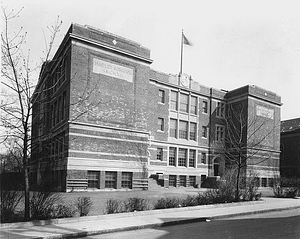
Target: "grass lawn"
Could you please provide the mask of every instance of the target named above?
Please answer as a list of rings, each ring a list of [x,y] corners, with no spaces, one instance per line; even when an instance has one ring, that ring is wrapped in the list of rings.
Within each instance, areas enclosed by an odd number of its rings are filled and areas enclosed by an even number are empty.
[[[166,189],[162,188],[158,190],[150,190],[138,191],[134,190],[120,191],[112,190],[92,191],[76,192],[66,193],[62,193],[63,199],[65,203],[71,203],[79,197],[83,196],[90,197],[93,204],[92,208],[89,215],[101,215],[105,213],[105,204],[108,199],[113,199],[124,200],[128,198],[136,197],[150,200],[150,204],[155,203],[159,198],[168,197],[175,197],[184,198],[188,195],[196,195],[200,192],[206,191],[208,189],[202,188],[198,189],[194,188],[185,188],[172,188]]]

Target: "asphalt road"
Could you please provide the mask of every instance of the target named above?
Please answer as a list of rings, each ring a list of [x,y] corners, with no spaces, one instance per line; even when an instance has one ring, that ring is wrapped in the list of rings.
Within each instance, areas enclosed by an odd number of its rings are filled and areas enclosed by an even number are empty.
[[[295,209],[285,211],[251,215],[237,217],[233,218],[214,220],[203,222],[194,223],[172,226],[149,229],[145,229],[107,234],[91,236],[86,238],[93,239],[129,239],[178,239],[214,239],[218,238],[227,239],[235,239],[239,238],[248,239],[257,239],[261,238],[266,239],[300,239],[300,209]]]

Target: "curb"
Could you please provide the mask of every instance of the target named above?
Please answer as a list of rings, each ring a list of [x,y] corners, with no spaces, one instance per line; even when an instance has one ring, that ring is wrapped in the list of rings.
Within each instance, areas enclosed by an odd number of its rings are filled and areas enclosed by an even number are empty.
[[[76,238],[97,235],[112,233],[126,231],[143,229],[150,228],[163,227],[168,226],[185,224],[199,222],[203,222],[207,220],[213,220],[229,218],[239,216],[257,214],[272,212],[296,209],[300,208],[300,206],[291,206],[293,207],[289,207],[270,209],[253,211],[251,212],[235,213],[227,215],[216,216],[210,217],[204,217],[188,219],[178,219],[175,221],[164,222],[160,223],[156,223],[144,225],[136,226],[131,226],[127,227],[110,229],[100,230],[82,232],[74,233],[44,237],[35,237],[35,239],[47,238],[48,239],[55,239]]]

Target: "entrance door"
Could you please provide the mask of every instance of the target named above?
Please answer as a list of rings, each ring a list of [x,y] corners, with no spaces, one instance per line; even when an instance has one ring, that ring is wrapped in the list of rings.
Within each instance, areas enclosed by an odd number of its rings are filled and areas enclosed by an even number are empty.
[[[219,163],[214,163],[214,176],[220,176],[219,173]]]

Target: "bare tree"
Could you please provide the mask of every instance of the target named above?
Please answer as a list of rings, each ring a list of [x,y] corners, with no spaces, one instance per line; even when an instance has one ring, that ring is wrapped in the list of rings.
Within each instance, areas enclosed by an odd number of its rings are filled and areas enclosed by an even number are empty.
[[[16,11],[13,10],[9,11],[5,8],[2,8],[4,21],[3,31],[1,33],[1,39],[2,43],[1,47],[2,57],[1,55],[2,65],[1,69],[2,79],[2,83],[5,89],[1,103],[1,125],[5,127],[6,132],[1,140],[6,142],[9,138],[13,138],[15,142],[21,150],[21,154],[24,178],[25,204],[25,218],[27,221],[30,217],[29,200],[29,164],[31,141],[31,130],[32,100],[37,80],[35,76],[36,70],[40,69],[41,64],[39,63],[33,65],[30,58],[30,51],[25,53],[25,44],[27,32],[24,32],[22,26],[18,32],[12,32],[10,28],[12,21],[19,17],[22,10]],[[62,23],[58,19],[54,27],[48,28],[51,32],[51,37],[45,52],[44,61],[49,59],[54,40]]]
[[[247,177],[246,169],[250,172],[252,172],[251,166],[258,165],[271,158],[274,145],[273,139],[273,135],[279,128],[279,122],[275,122],[275,118],[271,115],[259,116],[253,111],[249,112],[249,110],[245,103],[238,102],[240,103],[229,104],[225,119],[225,134],[223,142],[217,146],[220,153],[225,159],[226,167],[230,167],[234,168],[236,172],[235,188],[235,200],[239,201],[239,197],[241,185],[241,180]]]

